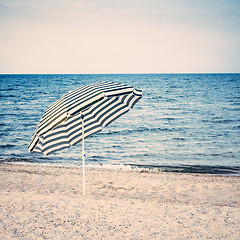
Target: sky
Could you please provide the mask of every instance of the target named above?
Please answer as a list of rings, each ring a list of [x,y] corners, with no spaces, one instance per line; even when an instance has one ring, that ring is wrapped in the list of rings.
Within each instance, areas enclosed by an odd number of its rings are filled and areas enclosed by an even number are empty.
[[[211,73],[240,72],[240,0],[235,0],[0,0],[0,73],[77,73],[81,74],[114,73]]]

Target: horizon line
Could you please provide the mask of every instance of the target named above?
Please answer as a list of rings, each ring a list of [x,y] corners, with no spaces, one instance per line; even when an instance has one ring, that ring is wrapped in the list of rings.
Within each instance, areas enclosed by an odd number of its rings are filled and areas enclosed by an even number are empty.
[[[154,74],[158,75],[156,74],[240,74],[240,72],[174,72],[164,72],[160,73],[161,72],[157,73],[0,73],[0,75],[135,75],[140,74],[138,75],[150,74],[154,75]]]

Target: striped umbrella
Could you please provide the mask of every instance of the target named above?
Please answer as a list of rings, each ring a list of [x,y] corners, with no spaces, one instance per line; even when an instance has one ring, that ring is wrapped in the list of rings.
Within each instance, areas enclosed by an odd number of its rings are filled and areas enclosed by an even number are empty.
[[[85,168],[84,139],[92,135],[101,131],[103,127],[107,126],[116,119],[127,112],[142,98],[142,90],[137,90],[132,86],[109,82],[102,82],[84,86],[77,89],[64,95],[57,101],[49,106],[39,122],[28,147],[29,152],[37,152],[46,155],[64,148],[67,148],[82,141],[83,175],[83,193],[85,196]]]

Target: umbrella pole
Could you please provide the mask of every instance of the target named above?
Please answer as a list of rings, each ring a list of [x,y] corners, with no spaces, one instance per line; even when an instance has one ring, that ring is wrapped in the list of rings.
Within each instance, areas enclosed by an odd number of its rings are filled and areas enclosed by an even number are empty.
[[[82,162],[83,160],[82,164],[83,178],[83,196],[85,196],[85,159],[84,144],[84,116],[82,112]]]

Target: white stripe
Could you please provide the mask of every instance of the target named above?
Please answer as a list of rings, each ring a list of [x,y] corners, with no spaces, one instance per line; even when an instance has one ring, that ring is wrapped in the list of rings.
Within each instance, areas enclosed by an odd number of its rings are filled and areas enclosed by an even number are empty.
[[[101,125],[101,120],[99,119],[101,115],[106,113],[107,114],[112,107],[115,107],[120,103],[116,101],[109,101],[102,107],[101,105],[98,109],[96,109],[95,113],[100,110],[102,110],[96,115],[96,119],[100,122]],[[108,104],[111,103],[108,107],[104,108],[102,108],[106,105]]]
[[[105,126],[105,124],[103,124],[103,121],[110,115],[115,111],[125,105],[123,105],[123,104],[117,101],[115,102],[106,109],[105,108],[103,113],[103,111],[98,114],[101,115],[103,114],[102,118],[100,120],[100,116],[99,115],[98,119],[101,125]],[[112,110],[108,111],[110,108],[114,107]]]
[[[77,131],[72,135],[69,137],[69,141],[71,145],[73,141],[74,143],[74,140],[73,140],[76,136],[80,134],[82,135],[82,129],[77,127],[73,130],[79,130]],[[101,130],[101,126],[97,123],[93,124],[89,126],[85,127],[85,131],[87,132],[87,130],[93,127],[100,128]]]
[[[31,140],[30,145],[29,143],[28,150],[31,151],[32,151],[33,146],[35,145],[38,140],[38,139],[37,135],[34,135]]]
[[[67,116],[67,112],[65,108],[64,109],[60,110],[62,111],[54,112],[43,120],[42,118],[40,121],[39,130],[43,129],[48,125],[49,125],[52,119],[53,118],[58,115],[57,119],[55,121],[57,122],[61,120],[62,119]]]
[[[51,108],[49,107],[45,112],[42,117],[40,122],[43,122],[50,116],[54,115],[54,113],[62,111],[62,108],[64,108],[64,103],[62,99],[60,99],[62,100],[58,102],[58,101],[53,105],[55,106],[51,106]]]
[[[80,105],[76,105],[75,108],[69,111],[69,115],[70,113],[71,115],[75,112],[81,109],[93,102],[104,97],[104,93],[102,93],[100,94],[86,102],[84,102],[84,103]]]
[[[65,147],[66,148],[70,147],[69,146],[68,144],[61,144],[63,145],[56,146],[45,151],[43,151],[44,156],[45,155],[49,155],[48,154],[55,151],[59,149],[61,149]]]
[[[65,124],[66,123],[62,124],[59,125],[55,128],[48,132],[43,135],[44,137],[45,142],[46,140],[46,138],[50,135],[54,134],[55,135],[61,135],[60,133],[61,131],[65,131],[66,133],[66,128]]]
[[[131,98],[132,94],[130,94],[125,98],[124,103],[127,107],[129,105],[127,103],[130,98]]]
[[[85,94],[80,94],[75,96],[75,97],[65,101],[65,102],[66,107],[68,110],[72,108],[72,106],[76,105],[77,104],[83,104],[85,103],[87,98],[92,98],[96,95],[98,95],[102,93],[102,92],[97,91],[93,89],[93,90],[90,91]]]
[[[71,127],[67,126],[67,130],[69,135],[70,135],[75,131],[80,128],[81,128],[82,124],[82,120],[78,121],[77,121],[71,124]],[[87,118],[89,119],[84,119],[85,125],[85,126],[89,124],[90,127],[99,125],[99,123],[95,120],[97,119],[91,118]],[[68,129],[73,128],[70,130]],[[85,129],[86,131],[86,128]]]
[[[45,112],[45,114],[46,114],[53,109],[55,109],[57,105],[58,106],[61,105],[62,101],[63,103],[64,96],[62,96],[62,97],[50,105]]]
[[[130,101],[129,106],[131,109],[132,107],[132,106],[135,101],[136,100],[140,97],[137,96],[133,96],[135,97]]]
[[[68,132],[71,133],[73,133],[71,132],[75,130],[68,130],[73,127],[78,126],[79,128],[82,127],[82,119],[77,119],[79,120],[76,120],[70,124],[69,123],[65,123],[68,125],[66,127]],[[71,120],[72,122],[72,119]]]
[[[66,137],[67,139],[67,133],[65,129],[65,132],[61,133],[59,132],[55,132],[55,133],[51,131],[44,135],[44,143],[48,142],[46,141],[51,141],[51,140],[56,138],[59,137]],[[55,135],[52,135],[53,134]],[[50,136],[51,135],[53,136]]]
[[[102,111],[103,111],[104,108],[104,111],[108,111],[106,110],[108,109],[112,106],[110,105],[110,106],[106,108],[106,105],[110,104],[109,103],[113,103],[115,98],[111,99],[110,98],[107,102],[106,99],[105,97],[104,99],[91,107],[87,112],[91,112],[92,110],[92,109],[96,108],[92,113],[93,117],[99,110]],[[98,115],[100,115],[104,112],[100,112],[96,117],[96,121],[98,119]],[[105,103],[102,102],[106,101]]]
[[[72,117],[68,119],[65,123],[66,123],[66,127],[68,132],[72,132],[72,130],[68,130],[71,128],[75,126],[81,127],[82,121],[81,114],[79,114],[77,115]],[[90,115],[86,116],[85,114],[88,112],[83,112],[84,118],[85,119],[85,123],[88,123],[90,121],[94,121],[93,117]]]
[[[42,135],[43,134],[52,128],[58,123],[63,120],[63,119],[67,117],[67,113],[63,113],[60,117],[55,120],[55,121],[48,125],[45,124],[45,126],[40,127],[38,135]]]
[[[78,93],[70,98],[66,96],[71,94],[67,94],[61,98],[61,101],[50,111],[44,114],[41,120],[42,125],[46,123],[52,116],[62,114],[63,112],[67,112],[69,107],[71,107],[74,103],[75,105],[78,103],[84,100],[84,97],[85,99],[88,94],[90,98],[92,94],[93,95],[99,92],[92,88],[89,88],[88,86],[87,92],[81,92],[80,94]]]
[[[68,141],[67,137],[65,136],[67,135],[63,136],[66,137],[63,139],[53,140],[47,144],[44,144],[44,148],[42,149],[45,149],[51,146],[51,145],[58,144],[62,142]],[[52,138],[50,139],[48,139],[48,141],[52,139],[54,139]]]
[[[124,107],[123,109],[119,111],[115,114],[108,118],[107,119],[102,125],[105,126],[110,122],[111,122],[111,120],[115,118],[125,112],[129,110],[129,108],[125,106]],[[107,116],[112,114],[116,109],[113,110],[106,115]],[[123,106],[119,106],[118,108],[119,108]],[[106,118],[104,115],[105,119],[106,119]]]
[[[133,93],[139,95],[143,96],[142,95],[142,91],[140,90],[134,89]]]
[[[126,88],[128,89],[123,89],[117,90],[119,89],[114,89],[110,91],[105,93],[107,97],[113,96],[117,94],[119,94],[128,93],[133,91],[133,88]]]
[[[98,88],[105,91],[105,90],[117,88],[128,87],[130,86],[122,84],[110,82],[103,82],[98,84],[97,83],[96,88]]]
[[[89,133],[84,134],[85,138],[94,133],[103,130],[101,129],[103,128],[99,127],[94,129],[93,130],[88,132]],[[79,137],[71,141],[71,145],[73,145],[82,140],[82,135],[79,136]]]

